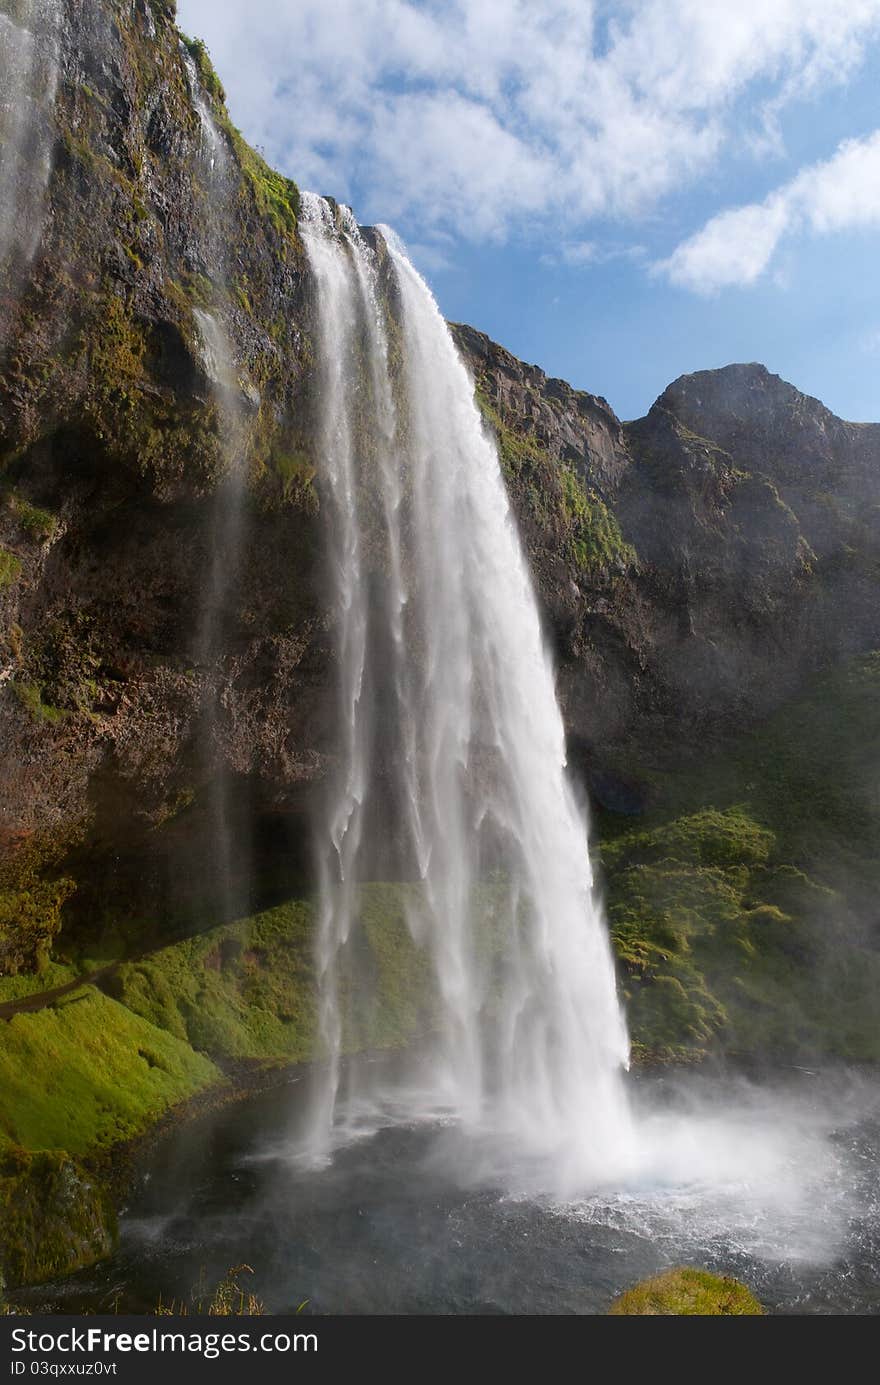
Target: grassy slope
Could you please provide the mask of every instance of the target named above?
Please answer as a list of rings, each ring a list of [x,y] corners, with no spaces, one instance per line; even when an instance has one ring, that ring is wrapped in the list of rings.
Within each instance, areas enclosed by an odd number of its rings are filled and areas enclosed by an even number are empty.
[[[610,921],[620,957],[636,1047],[659,1057],[704,1052],[717,1041],[732,1050],[823,1051],[860,1059],[880,1059],[880,1044],[873,1001],[880,979],[880,949],[871,933],[872,901],[880,881],[880,793],[875,772],[880,759],[880,654],[871,654],[817,680],[807,695],[778,713],[759,730],[665,781],[665,809],[638,823],[605,815],[601,825]]]
[[[172,1104],[221,1079],[221,1074],[213,1063],[170,1034],[151,1025],[125,1007],[87,986],[48,1009],[17,1015],[4,1026],[0,1038],[0,1140],[33,1150],[62,1149],[75,1154],[87,1154],[138,1134]]]
[[[308,1060],[318,1049],[312,945],[315,911],[307,900],[294,900],[264,913],[220,926],[118,967],[102,984],[107,994],[86,984],[43,1009],[19,1014],[0,1026],[0,1142],[34,1150],[61,1149],[81,1156],[141,1133],[170,1106],[222,1080],[225,1065],[244,1060],[268,1063]],[[426,1022],[427,964],[409,938],[404,909],[411,886],[372,885],[361,889],[363,932],[357,963],[369,984],[359,991],[353,1030],[345,1036],[349,1049],[389,1047],[404,1043]],[[0,1003],[69,981],[73,970],[52,964],[39,976],[18,976],[0,980]]]

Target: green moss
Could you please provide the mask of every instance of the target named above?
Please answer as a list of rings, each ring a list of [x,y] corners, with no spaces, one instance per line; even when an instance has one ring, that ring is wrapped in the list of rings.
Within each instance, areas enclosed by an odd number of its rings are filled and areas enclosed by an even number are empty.
[[[478,385],[475,392],[475,399],[496,440],[502,468],[513,498],[528,510],[552,542],[554,552],[565,556],[576,571],[584,576],[614,568],[625,568],[635,560],[635,550],[624,541],[617,518],[592,488],[588,488],[569,463],[554,460],[535,437],[509,427]]]
[[[37,540],[46,540],[53,536],[57,527],[57,518],[48,511],[32,504],[22,497],[13,494],[10,498],[10,506],[19,524],[28,536]]]
[[[13,554],[0,547],[0,591],[14,584],[20,576],[22,568],[20,560]]]
[[[216,302],[217,292],[210,280],[200,273],[194,271],[186,274],[183,278],[182,285],[174,287],[179,287],[181,295],[197,306],[207,310],[211,309]]]
[[[116,1221],[111,1199],[101,1181],[65,1153],[44,1151],[33,1153],[14,1146],[0,1149],[0,1277],[10,1287],[37,1282],[87,1266],[110,1253],[115,1241]]]
[[[756,866],[767,862],[774,843],[774,834],[751,817],[739,806],[722,811],[708,808],[657,827],[650,831],[633,831],[605,845],[603,849],[603,859],[608,867],[620,868],[626,865],[670,859],[701,866],[726,867],[739,865]]]
[[[31,690],[27,695],[30,710],[44,719],[57,720],[71,712],[90,713],[100,694],[99,683],[103,676],[103,655],[100,629],[93,616],[82,610],[71,610],[45,622],[32,634],[26,659],[21,660],[22,669],[30,675],[29,684]],[[34,700],[33,689],[39,694],[39,705]]]
[[[56,832],[47,831],[25,840],[14,849],[8,846],[0,863],[0,977],[13,976],[23,970],[42,971],[47,967],[50,951],[61,927],[61,909],[75,889],[75,881],[63,870],[63,862],[77,834],[69,830]]]
[[[226,108],[226,95],[203,40],[181,37],[196,65],[202,87],[214,106],[215,117],[231,143],[238,165],[254,199],[258,212],[270,222],[280,237],[284,239],[295,238],[300,207],[299,191],[294,181],[272,169],[258,152],[250,146],[230,120]]]
[[[76,973],[72,967],[66,964],[48,960],[39,970],[17,972],[0,976],[0,1005],[40,993],[52,988],[66,984],[76,979]]]
[[[423,895],[417,885],[373,884],[359,890],[361,929],[355,930],[351,946],[343,953],[340,965],[341,991],[346,1022],[344,1044],[349,1051],[400,1047],[429,1027],[432,1010],[432,972],[429,954],[415,945],[407,919],[418,917]]]
[[[733,1278],[722,1277],[703,1270],[691,1268],[675,1268],[643,1281],[617,1298],[609,1310],[609,1315],[763,1315],[764,1310],[746,1286]]]
[[[213,66],[206,44],[200,38],[191,39],[181,34],[183,42],[194,62],[198,72],[201,84],[207,95],[221,106],[225,106],[226,96],[223,86]]]
[[[635,550],[624,542],[617,518],[592,488],[587,489],[579,477],[566,465],[561,465],[559,475],[563,500],[563,510],[571,527],[568,543],[568,552],[578,568],[586,573],[615,566],[627,566],[635,562]]]
[[[139,1015],[186,1043],[219,1059],[245,1059],[303,1061],[315,1056],[318,1040],[313,948],[316,911],[309,900],[294,900],[259,915],[220,926],[151,954],[147,959],[122,965],[108,984],[114,996]],[[363,928],[355,930],[351,947],[343,953],[340,964],[341,988],[348,1020],[344,1043],[349,1051],[400,1045],[419,1028],[426,1001],[429,962],[413,943],[407,925],[407,909],[418,907],[414,888],[402,885],[364,885],[359,892]]]
[[[75,1155],[88,1154],[140,1134],[170,1106],[221,1080],[221,1074],[207,1058],[105,995],[87,986],[38,1011],[20,1013],[0,1026],[0,1138],[30,1150],[61,1149]]]
[[[190,484],[215,480],[222,473],[225,457],[221,416],[215,399],[169,397],[154,388],[151,379],[151,344],[148,325],[138,318],[132,302],[109,288],[95,298],[95,314],[81,334],[80,348],[87,355],[90,373],[90,391],[84,409],[108,455],[140,470],[160,484],[186,476]],[[191,324],[191,304],[185,298],[181,311],[187,318],[178,328],[183,345]],[[178,289],[170,298],[184,297]]]
[[[311,513],[317,513],[319,502],[315,482],[317,471],[309,456],[302,450],[285,451],[277,448],[270,454],[269,469],[277,475],[280,480],[282,501],[287,504],[294,503]]]
[[[258,153],[248,145],[238,130],[230,126],[229,131],[239,166],[251,190],[259,212],[269,220],[280,237],[295,237],[296,233],[300,208],[299,190],[293,181],[272,169]]]
[[[70,878],[53,881],[38,881],[29,889],[0,889],[0,967],[5,973],[13,974],[25,968],[40,971],[48,958],[51,948],[60,929],[60,911],[65,901],[73,892],[75,885]]]
[[[871,918],[880,877],[880,799],[874,770],[880,756],[880,655],[868,655],[816,680],[810,690],[754,731],[711,755],[681,766],[661,781],[667,802],[638,825],[604,816],[602,853],[610,921],[636,1050],[657,1057],[699,1055],[717,1047],[743,1052],[831,1054],[866,1061],[880,1057],[880,1040],[872,998],[880,981],[880,950],[860,919]]]
[[[313,1055],[316,1025],[312,955],[312,909],[306,901],[294,901],[263,914],[216,928],[156,952],[146,959],[122,966],[113,982],[113,994],[138,1014],[197,1049],[222,1058],[303,1059]]]
[[[64,719],[67,714],[66,710],[44,702],[41,687],[35,683],[15,681],[12,685],[13,689],[21,704],[31,715],[35,720],[47,723],[51,725],[58,725]]]

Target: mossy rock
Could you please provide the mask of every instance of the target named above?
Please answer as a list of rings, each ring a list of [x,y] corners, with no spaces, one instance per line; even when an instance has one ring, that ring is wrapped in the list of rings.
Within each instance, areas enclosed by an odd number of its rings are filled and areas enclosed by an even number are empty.
[[[553,550],[564,557],[578,576],[587,577],[611,570],[624,570],[636,561],[636,552],[623,538],[618,519],[592,487],[566,462],[555,460],[535,436],[512,428],[506,423],[478,383],[475,394],[475,401],[495,438],[502,471],[515,504],[542,529]]]
[[[736,1279],[716,1275],[704,1270],[678,1266],[643,1281],[616,1298],[608,1312],[612,1315],[764,1315],[764,1309],[748,1288]]]
[[[37,1282],[93,1264],[111,1252],[116,1240],[116,1220],[112,1199],[101,1181],[62,1151],[31,1152],[9,1146],[0,1153],[0,1274],[7,1288]]]

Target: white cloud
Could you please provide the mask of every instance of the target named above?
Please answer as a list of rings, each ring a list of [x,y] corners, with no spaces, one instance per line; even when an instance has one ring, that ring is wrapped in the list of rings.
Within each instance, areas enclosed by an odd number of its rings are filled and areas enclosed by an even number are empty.
[[[494,240],[536,224],[562,228],[560,239],[576,244],[590,218],[640,215],[710,167],[730,148],[768,151],[778,139],[778,112],[826,83],[846,80],[880,32],[880,0],[737,0],[736,5],[690,0],[285,0],[178,0],[181,26],[207,40],[229,93],[233,117],[276,163],[305,185],[355,199],[362,218],[396,219],[420,236],[439,226],[470,238]],[[763,233],[753,225],[758,257]]]
[[[594,241],[563,241],[555,252],[544,252],[539,257],[539,263],[548,268],[556,268],[562,266],[569,268],[583,268],[589,266],[601,266],[613,261],[622,259],[634,261],[643,259],[646,253],[645,247],[639,244],[600,244]]]
[[[589,241],[568,242],[561,245],[560,256],[565,264],[571,266],[583,265],[595,261],[599,252],[595,242]]]
[[[791,181],[771,193],[764,201],[721,212],[675,249],[670,257],[655,267],[673,282],[700,293],[713,293],[726,286],[752,284],[766,272],[780,243],[785,236],[804,230],[817,234],[854,228],[880,227],[880,129],[864,139],[844,141],[831,159],[802,169]]]

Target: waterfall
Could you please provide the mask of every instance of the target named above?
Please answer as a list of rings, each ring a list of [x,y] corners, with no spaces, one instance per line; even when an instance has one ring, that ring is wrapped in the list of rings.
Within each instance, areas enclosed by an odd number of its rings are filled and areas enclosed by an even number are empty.
[[[196,751],[205,775],[208,836],[212,861],[210,874],[213,906],[219,917],[230,918],[246,913],[251,897],[244,872],[234,869],[234,859],[245,855],[246,845],[237,829],[231,777],[221,743],[222,706],[227,678],[222,663],[228,644],[232,600],[238,588],[245,532],[246,469],[241,387],[230,338],[218,313],[226,301],[226,246],[221,213],[228,204],[232,174],[229,150],[214,121],[202,91],[196,65],[181,40],[180,49],[199,126],[199,161],[203,172],[207,202],[206,233],[207,261],[219,304],[216,311],[194,308],[194,317],[201,341],[203,369],[209,380],[222,431],[225,470],[211,503],[208,569],[201,584],[195,642],[196,659],[205,672],[206,688]]]
[[[212,176],[225,177],[228,171],[229,158],[226,146],[218,131],[201,88],[196,66],[191,54],[181,39],[180,49],[187,74],[191,98],[201,129],[201,151]]]
[[[0,196],[0,271],[11,273],[13,264],[19,274],[26,268],[36,249],[42,229],[45,195],[51,170],[51,157],[54,134],[50,119],[58,83],[60,18],[58,0],[24,0],[17,8],[18,23],[0,9]]]
[[[390,231],[360,232],[348,210],[306,193],[302,203],[302,234],[316,289],[316,334],[319,360],[317,442],[327,507],[336,604],[340,753],[320,836],[319,1005],[327,1062],[311,1129],[312,1149],[327,1151],[353,1097],[340,1080],[350,1008],[357,989],[358,885],[392,849],[418,887],[406,891],[410,932],[431,957],[435,1019],[419,1060],[420,1099],[475,1132],[497,1136],[528,1154],[553,1156],[572,1180],[618,1169],[629,1143],[629,1120],[620,1076],[629,1054],[606,929],[593,889],[585,819],[567,775],[564,731],[532,586],[509,506],[496,450],[474,402],[474,387],[435,302]]]

